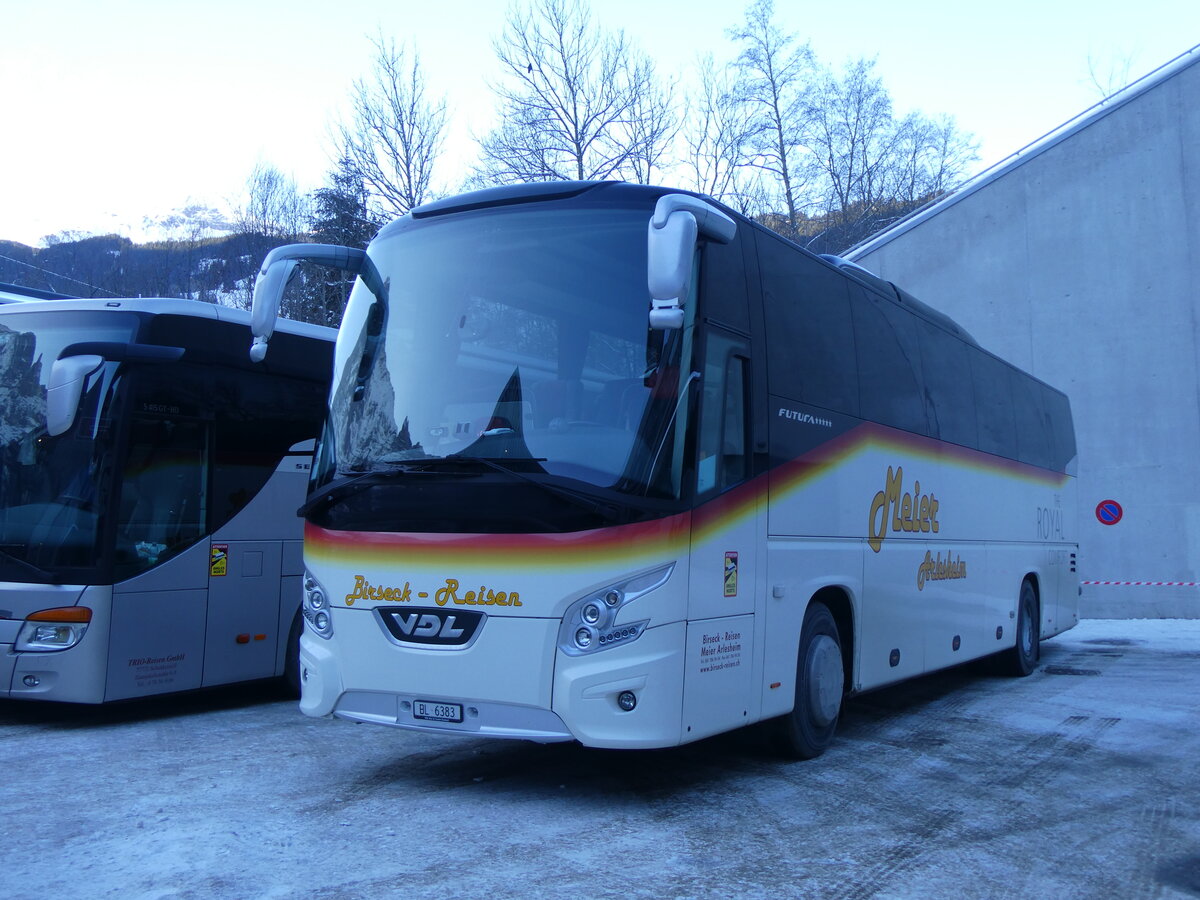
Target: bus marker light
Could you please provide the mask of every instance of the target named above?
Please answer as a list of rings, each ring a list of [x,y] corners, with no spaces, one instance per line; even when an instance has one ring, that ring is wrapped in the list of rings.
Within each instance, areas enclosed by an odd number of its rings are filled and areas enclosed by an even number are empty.
[[[89,623],[92,616],[91,608],[75,606],[42,610],[32,613],[26,617],[26,621],[56,622]]]
[[[781,682],[770,683],[769,688],[773,690],[780,688],[782,684]]]
[[[254,634],[254,641],[263,641],[267,638],[265,633],[263,634]]]
[[[237,644],[248,644],[250,641],[250,634],[238,634],[235,639]]]

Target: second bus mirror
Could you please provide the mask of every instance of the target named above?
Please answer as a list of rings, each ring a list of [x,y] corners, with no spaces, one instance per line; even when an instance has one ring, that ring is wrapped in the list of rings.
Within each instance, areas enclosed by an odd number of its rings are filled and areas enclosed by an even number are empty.
[[[87,379],[101,368],[105,361],[102,356],[88,354],[56,359],[52,365],[46,395],[46,416],[47,433],[51,436],[57,436],[69,430],[74,421],[79,401]]]

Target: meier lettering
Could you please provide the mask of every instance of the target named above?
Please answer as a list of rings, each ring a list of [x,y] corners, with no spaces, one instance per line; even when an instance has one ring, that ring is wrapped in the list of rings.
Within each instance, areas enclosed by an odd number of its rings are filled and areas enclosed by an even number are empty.
[[[919,481],[914,482],[912,493],[902,493],[903,468],[888,466],[884,489],[876,494],[870,506],[868,533],[868,544],[874,552],[880,552],[883,541],[889,532],[900,533],[938,533],[941,527],[937,519],[939,502],[933,493],[921,494]]]

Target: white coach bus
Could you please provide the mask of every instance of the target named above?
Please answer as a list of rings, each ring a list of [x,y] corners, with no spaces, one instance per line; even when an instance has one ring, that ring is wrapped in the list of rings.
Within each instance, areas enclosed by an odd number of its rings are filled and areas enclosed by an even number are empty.
[[[184,300],[67,300],[13,302],[0,307],[0,697],[95,703],[288,674],[296,681],[302,573],[302,522],[295,513],[305,497],[314,444],[323,419],[332,363],[334,330],[295,323],[281,324],[280,355],[258,368],[245,359],[248,313]]]
[[[264,356],[283,282],[298,259],[323,262],[359,273],[337,341],[330,409],[305,513],[305,632],[301,641],[302,711],[426,731],[624,748],[668,747],[767,719],[786,753],[811,758],[830,744],[844,696],[980,657],[1001,653],[1017,675],[1036,668],[1040,641],[1076,623],[1074,436],[1067,397],[987,353],[949,319],[849,262],[812,255],[753,222],[696,195],[619,183],[557,183],[496,188],[428,204],[385,227],[365,251],[295,244],[265,259],[255,296],[256,358]]]

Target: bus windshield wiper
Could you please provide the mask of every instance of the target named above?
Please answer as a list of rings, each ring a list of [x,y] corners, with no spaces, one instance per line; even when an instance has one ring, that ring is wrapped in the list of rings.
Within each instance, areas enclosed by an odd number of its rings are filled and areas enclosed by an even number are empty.
[[[385,462],[386,468],[375,468],[358,471],[351,469],[349,474],[331,481],[310,495],[297,511],[297,515],[304,517],[321,505],[333,501],[362,489],[394,478],[400,475],[419,473],[432,473],[433,469],[427,465],[445,462],[443,458],[425,457],[412,460],[394,461]]]
[[[602,499],[587,492],[535,478],[511,467],[506,463],[515,462],[543,462],[545,458],[534,458],[526,457],[514,459],[508,458],[499,459],[487,457],[452,455],[442,460],[476,464],[505,474],[530,484],[597,515],[609,522],[618,521],[626,505]]]

